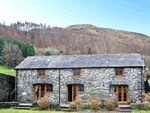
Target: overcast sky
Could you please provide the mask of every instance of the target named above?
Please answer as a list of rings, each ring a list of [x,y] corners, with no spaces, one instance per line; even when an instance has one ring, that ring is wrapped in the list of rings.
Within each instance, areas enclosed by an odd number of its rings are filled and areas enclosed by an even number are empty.
[[[150,0],[1,0],[0,3],[0,23],[1,21],[2,23],[4,19],[7,25],[10,25],[11,22],[16,22],[18,21],[25,22],[25,20],[29,22],[39,23],[46,23],[46,25],[56,26],[61,27],[66,27],[70,25],[79,24],[91,24],[98,27],[110,28],[114,29],[130,31],[142,33],[150,36]]]

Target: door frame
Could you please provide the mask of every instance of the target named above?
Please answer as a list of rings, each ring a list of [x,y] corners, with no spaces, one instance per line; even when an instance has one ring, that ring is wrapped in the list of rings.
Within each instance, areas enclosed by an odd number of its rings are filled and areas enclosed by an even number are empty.
[[[74,102],[75,101],[73,97],[74,96],[73,91],[74,93],[74,86],[76,86],[76,98],[79,91],[78,90],[78,85],[81,85],[79,84],[70,84],[68,85],[67,86],[67,102]],[[69,88],[68,86],[71,85],[72,87],[72,96],[71,94],[72,98],[72,101],[68,101],[68,98],[69,94],[68,96],[69,92],[68,94]]]
[[[38,100],[42,99],[41,98],[41,85],[44,85],[44,89],[45,91],[43,92],[47,93],[46,92],[47,87],[45,86],[48,84],[34,84],[33,86],[34,92],[33,90],[34,95],[33,93],[34,97],[33,95],[33,101],[35,101],[35,94],[36,96],[35,86],[38,85],[39,87],[39,95]]]
[[[128,86],[126,85],[116,85],[117,99],[117,103],[128,103]],[[126,97],[126,101],[121,101],[123,100],[124,100],[124,91],[123,86],[127,86],[126,89],[126,95],[127,93]],[[121,100],[120,102],[118,97],[118,95],[119,97],[119,86],[121,86]]]

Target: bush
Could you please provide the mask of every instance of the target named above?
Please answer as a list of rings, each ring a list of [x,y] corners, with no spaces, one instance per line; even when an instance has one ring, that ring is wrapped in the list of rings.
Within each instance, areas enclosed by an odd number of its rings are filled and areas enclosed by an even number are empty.
[[[82,110],[82,105],[81,107],[82,101],[82,99],[81,98],[77,96],[75,102],[76,110],[78,111]]]
[[[98,110],[98,108],[101,103],[98,99],[97,97],[93,97],[95,98],[90,101],[90,105],[91,109]]]
[[[38,105],[37,101],[35,101],[32,103],[32,107],[38,107]]]
[[[0,58],[0,65],[4,65],[5,64],[4,60],[1,60]]]
[[[115,111],[120,112],[120,108],[118,106],[117,108],[116,106]]]
[[[55,103],[51,102],[48,107],[51,109],[58,110],[59,110],[60,106],[59,107],[59,103]]]
[[[75,105],[81,105],[82,103],[82,99],[81,98],[77,96],[75,101]]]
[[[51,56],[51,53],[47,51],[46,53],[45,51],[45,56]]]
[[[76,108],[76,107],[75,103],[71,103],[69,107],[71,110],[75,110]]]
[[[131,104],[130,104],[132,109],[135,110],[133,109],[145,110],[149,110],[150,109],[149,104],[141,103],[139,104],[133,103]]]
[[[144,93],[144,91],[141,93],[146,97],[144,99],[150,103],[150,93]]]
[[[46,109],[49,105],[49,104],[51,101],[51,99],[46,96],[43,97],[39,100],[37,102],[41,110],[42,109]]]
[[[114,109],[113,100],[114,99],[108,98],[105,99],[105,104],[107,108],[107,110],[113,110]]]
[[[148,73],[147,72],[146,77],[150,77],[150,73]]]
[[[135,103],[131,103],[130,105],[133,110],[136,109],[138,109],[138,105]]]
[[[91,108],[90,104],[85,104],[87,103],[80,105],[83,107],[81,108],[85,110],[86,109],[91,109]]]

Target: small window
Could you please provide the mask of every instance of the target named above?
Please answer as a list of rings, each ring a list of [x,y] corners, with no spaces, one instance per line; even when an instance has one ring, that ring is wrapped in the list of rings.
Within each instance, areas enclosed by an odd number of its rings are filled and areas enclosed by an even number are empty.
[[[81,69],[74,69],[73,72],[73,77],[80,77],[81,75]]]
[[[45,77],[45,70],[38,70],[38,77]]]
[[[47,85],[46,86],[46,93],[53,93],[53,85],[49,84]]]
[[[78,91],[80,92],[84,92],[84,85],[78,85]]]
[[[123,68],[115,68],[115,76],[123,76]]]
[[[110,93],[116,93],[116,86],[115,85],[111,85],[110,88]]]

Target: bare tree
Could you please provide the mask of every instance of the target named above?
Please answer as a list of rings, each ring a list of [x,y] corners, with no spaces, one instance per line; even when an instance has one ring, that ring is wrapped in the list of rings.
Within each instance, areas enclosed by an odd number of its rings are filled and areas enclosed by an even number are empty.
[[[16,45],[9,43],[11,44],[6,44],[3,46],[2,53],[2,58],[1,58],[5,63],[7,66],[13,66],[11,67],[18,65],[24,58],[22,54],[22,52],[20,48],[19,49],[18,45]]]

